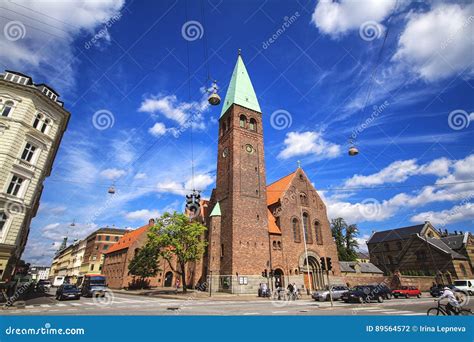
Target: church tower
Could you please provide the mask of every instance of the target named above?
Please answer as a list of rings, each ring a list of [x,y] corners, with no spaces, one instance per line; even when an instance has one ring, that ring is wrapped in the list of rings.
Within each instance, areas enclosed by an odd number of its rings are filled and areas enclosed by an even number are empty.
[[[265,280],[261,275],[262,271],[269,268],[269,245],[267,205],[263,136],[262,113],[253,87],[240,52],[229,84],[219,120],[219,132],[216,189],[213,194],[214,210],[219,212],[220,220],[216,227],[220,231],[211,237],[211,251],[214,260],[219,257],[218,261],[210,264],[210,270],[220,278],[220,290],[236,292],[248,292],[255,293],[257,284]]]

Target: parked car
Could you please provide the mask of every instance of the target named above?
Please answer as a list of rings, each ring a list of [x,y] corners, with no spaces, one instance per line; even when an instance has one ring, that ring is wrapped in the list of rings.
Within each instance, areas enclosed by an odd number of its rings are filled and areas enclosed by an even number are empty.
[[[51,282],[48,280],[39,280],[36,284],[36,291],[47,292],[51,289]]]
[[[343,294],[349,291],[349,288],[346,286],[334,286],[331,288],[331,292],[333,300],[337,300],[341,298]],[[321,291],[316,291],[312,293],[312,298],[317,301],[329,301],[330,299],[330,295],[329,290],[323,290]]]
[[[56,292],[56,299],[58,300],[71,299],[80,299],[80,291],[77,287],[77,286],[69,284],[60,285]]]
[[[376,285],[359,285],[341,295],[341,299],[345,302],[357,302],[361,303],[368,302],[375,300],[381,303],[386,299],[391,299],[392,295],[391,291],[386,285],[382,284]]]
[[[392,293],[395,298],[402,297],[408,298],[411,297],[415,297],[415,296],[419,298],[421,297],[421,291],[417,288],[413,286],[402,286],[398,289],[396,289],[392,291]]]
[[[474,279],[462,279],[454,281],[453,285],[458,289],[466,293],[471,296],[472,295],[474,294]]]

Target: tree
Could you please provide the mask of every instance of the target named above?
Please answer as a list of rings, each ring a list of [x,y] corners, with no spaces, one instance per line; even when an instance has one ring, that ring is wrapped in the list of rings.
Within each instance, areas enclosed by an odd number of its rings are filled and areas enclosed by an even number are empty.
[[[158,263],[159,250],[148,241],[143,247],[136,252],[130,263],[128,267],[129,274],[135,276],[140,277],[140,281],[138,284],[134,284],[141,288],[145,287],[146,283],[145,279],[147,278],[156,276],[159,270]]]
[[[197,222],[192,220],[185,215],[177,212],[170,213],[166,212],[158,219],[154,227],[150,229],[151,233],[149,236],[151,244],[160,251],[159,255],[167,261],[171,269],[176,272],[181,276],[183,288],[183,292],[187,293],[186,274],[186,265],[201,258],[207,244],[202,238],[207,228],[203,225]],[[176,270],[172,262],[173,257],[176,257],[177,265],[180,267]]]
[[[338,255],[340,261],[353,261],[357,259],[357,253],[358,243],[355,237],[357,236],[358,232],[357,226],[354,224],[348,225],[343,218],[337,218],[331,220],[331,230],[337,247]]]

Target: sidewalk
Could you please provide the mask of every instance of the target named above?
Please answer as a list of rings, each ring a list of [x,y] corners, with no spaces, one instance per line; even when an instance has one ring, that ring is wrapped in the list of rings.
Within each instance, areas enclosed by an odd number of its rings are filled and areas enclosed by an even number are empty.
[[[227,301],[245,301],[256,300],[267,301],[270,299],[256,296],[258,295],[244,294],[234,294],[218,292],[213,292],[211,297],[208,292],[197,291],[193,289],[188,289],[187,293],[183,293],[181,288],[177,294],[173,289],[167,288],[153,288],[155,289],[135,290],[110,289],[117,294],[121,294],[153,297],[158,298],[168,299],[189,300],[190,297],[196,300],[204,300]],[[303,296],[303,299],[310,299],[310,296]]]

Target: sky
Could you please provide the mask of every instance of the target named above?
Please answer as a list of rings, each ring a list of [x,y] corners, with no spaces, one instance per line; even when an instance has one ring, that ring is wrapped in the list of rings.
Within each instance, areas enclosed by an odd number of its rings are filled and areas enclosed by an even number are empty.
[[[182,1],[28,1],[12,0],[0,4],[0,62],[2,67],[31,75],[36,83],[45,82],[59,92],[71,117],[50,176],[46,181],[38,214],[34,219],[23,258],[34,264],[49,264],[63,237],[78,240],[103,225],[135,229],[168,210],[184,210],[184,194],[196,187],[208,198],[215,184],[218,120],[221,108],[207,105],[206,97],[212,80],[217,80],[220,96],[224,97],[240,49],[263,112],[266,172],[270,183],[294,171],[298,161],[327,204],[329,218],[341,217],[359,226],[359,240],[363,249],[372,231],[406,226],[431,221],[436,228],[474,232],[474,153],[473,149],[474,109],[474,6],[472,2],[344,1]],[[347,151],[353,144],[360,150],[359,156],[349,157]],[[116,195],[109,195],[107,190],[114,183]]]

